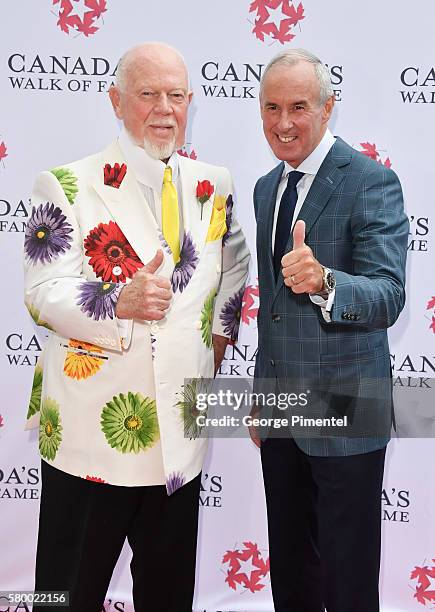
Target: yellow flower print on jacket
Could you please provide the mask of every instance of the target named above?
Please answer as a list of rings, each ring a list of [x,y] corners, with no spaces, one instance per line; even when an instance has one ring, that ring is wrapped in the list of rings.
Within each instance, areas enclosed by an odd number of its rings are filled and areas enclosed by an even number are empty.
[[[216,195],[213,204],[212,214],[211,216],[210,223],[206,239],[206,242],[209,242],[221,239],[227,231],[226,218],[226,197],[222,195]]]
[[[80,341],[74,339],[70,339],[68,345],[72,349],[67,352],[64,364],[64,373],[68,376],[78,380],[85,379],[97,373],[104,362],[104,358],[97,355],[103,352],[101,348],[92,344]]]

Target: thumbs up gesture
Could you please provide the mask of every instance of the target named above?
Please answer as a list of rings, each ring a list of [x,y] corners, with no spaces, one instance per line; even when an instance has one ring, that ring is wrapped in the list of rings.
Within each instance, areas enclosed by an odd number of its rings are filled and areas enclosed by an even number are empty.
[[[162,320],[170,306],[172,295],[171,285],[169,279],[156,274],[164,259],[162,250],[158,249],[154,257],[142,268],[137,271],[134,275],[131,282],[123,287],[118,299],[116,309],[116,316],[121,319],[156,320]]]
[[[283,278],[285,285],[291,289],[296,294],[300,294],[304,293],[313,294],[321,292],[323,287],[323,267],[314,256],[311,249],[305,243],[305,222],[299,219],[295,224],[293,230],[293,250],[283,256],[281,261]]]

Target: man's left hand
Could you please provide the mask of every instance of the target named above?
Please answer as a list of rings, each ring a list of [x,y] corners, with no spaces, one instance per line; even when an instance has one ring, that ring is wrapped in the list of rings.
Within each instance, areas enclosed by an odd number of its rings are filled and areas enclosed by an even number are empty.
[[[296,294],[300,294],[305,293],[312,294],[321,293],[323,286],[323,267],[314,256],[311,249],[305,243],[305,222],[302,220],[298,220],[293,229],[293,250],[283,256],[281,261],[283,278],[285,285],[291,289]]]

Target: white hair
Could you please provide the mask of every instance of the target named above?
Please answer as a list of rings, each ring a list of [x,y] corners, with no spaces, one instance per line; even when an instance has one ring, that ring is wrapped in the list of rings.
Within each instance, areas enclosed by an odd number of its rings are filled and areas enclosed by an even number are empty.
[[[161,42],[150,42],[136,45],[128,50],[122,55],[117,64],[115,85],[122,91],[125,90],[127,83],[127,74],[131,65],[134,61],[139,50],[147,46],[151,47],[155,46],[156,48],[163,47],[171,51],[178,56],[185,68],[187,76],[187,80],[189,83],[188,69],[184,57],[178,50],[171,46]]]
[[[267,74],[272,67],[283,64],[289,66],[293,66],[298,63],[304,61],[312,64],[314,68],[315,74],[319,84],[319,101],[322,106],[334,93],[328,68],[319,58],[307,50],[301,48],[297,48],[284,51],[275,56],[267,65],[262,75],[260,86],[260,96],[261,98],[264,81]]]

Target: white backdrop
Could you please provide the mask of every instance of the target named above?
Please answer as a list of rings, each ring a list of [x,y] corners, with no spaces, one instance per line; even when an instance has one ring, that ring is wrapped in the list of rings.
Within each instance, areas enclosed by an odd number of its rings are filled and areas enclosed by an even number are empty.
[[[414,5],[403,0],[330,1],[246,0],[139,2],[135,0],[37,0],[22,2],[3,1],[0,28],[0,258],[2,274],[0,375],[1,379],[0,430],[0,589],[32,589],[39,492],[39,463],[35,433],[23,430],[33,370],[44,336],[33,324],[22,304],[22,249],[24,224],[29,214],[29,194],[36,173],[100,150],[116,135],[119,129],[106,95],[119,57],[126,48],[145,40],[163,40],[180,49],[190,68],[194,93],[186,149],[203,160],[230,167],[235,181],[239,212],[252,252],[256,243],[251,193],[256,180],[276,163],[263,138],[258,109],[258,75],[269,59],[286,45],[306,47],[320,56],[330,67],[337,99],[332,125],[333,132],[381,162],[390,163],[402,180],[411,227],[409,242],[407,306],[389,336],[397,390],[415,394],[414,386],[430,387],[435,369],[435,306],[433,278],[433,161],[435,84],[433,29],[435,10],[432,0],[421,0]],[[263,491],[258,452],[248,440],[214,441],[204,470],[195,609],[203,611],[272,612],[268,569],[258,582],[254,580],[252,560],[259,557],[267,568],[268,548]],[[383,497],[384,541],[381,579],[383,612],[415,611],[435,608],[435,493],[433,461],[435,420],[429,410],[417,416],[425,422],[426,439],[399,439],[389,446]],[[256,275],[253,269],[250,289],[246,295],[239,353],[229,349],[221,373],[233,376],[252,375],[256,345]],[[128,549],[124,550],[112,581],[105,610],[129,610],[131,605]],[[235,560],[240,559],[249,581],[231,586],[225,578],[234,575]]]

